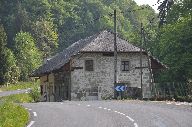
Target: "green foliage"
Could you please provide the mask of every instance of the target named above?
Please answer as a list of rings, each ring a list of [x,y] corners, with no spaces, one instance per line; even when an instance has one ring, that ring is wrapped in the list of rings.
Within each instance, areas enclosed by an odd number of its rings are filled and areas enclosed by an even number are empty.
[[[16,65],[16,60],[14,55],[11,50],[6,47],[7,42],[6,38],[7,40],[6,34],[2,25],[0,25],[0,66],[1,64],[0,69],[0,84],[7,83],[16,83],[18,80],[19,74],[19,70],[17,66]]]
[[[182,81],[186,82],[190,79],[192,79],[192,42],[191,44],[192,36],[192,18],[189,12],[187,10],[185,15],[184,13],[182,18],[181,16],[177,21],[173,22],[170,20],[171,22],[163,27],[161,30],[161,34],[158,46],[159,46],[159,57],[164,63],[168,65],[169,69],[162,74],[161,76],[161,80],[166,81]],[[174,16],[177,18],[177,15]],[[172,17],[169,18],[173,18],[173,15]]]
[[[35,102],[39,102],[40,101],[40,97],[41,95],[40,94],[39,87],[35,87],[33,88],[32,88],[29,94],[31,98],[33,98],[34,103]]]
[[[5,48],[7,39],[6,33],[5,33],[3,25],[0,24],[0,66],[1,64],[0,69],[0,83],[1,85],[4,81],[5,83],[4,79],[4,75],[6,72],[6,68],[3,66],[5,66],[4,62],[6,61],[5,53],[6,54]]]
[[[54,52],[58,45],[58,35],[55,28],[54,29],[54,25],[53,22],[44,20],[39,20],[41,21],[36,21],[33,25],[33,34],[36,39],[36,44],[41,51],[42,51],[44,59],[45,58],[49,57],[53,52]]]
[[[4,52],[3,51],[3,50],[5,47],[7,43],[6,40],[7,42],[7,37],[3,26],[4,25],[0,24],[0,50],[1,48],[0,53]]]
[[[20,75],[20,71],[16,64],[16,60],[14,55],[10,49],[6,49],[6,53],[5,56],[7,60],[6,63],[6,65],[5,65],[7,69],[6,73],[4,75],[4,79],[6,83],[11,84],[16,84],[18,81],[18,79]]]
[[[161,26],[165,23],[166,23],[167,14],[171,7],[174,3],[174,0],[163,0],[161,4],[160,4],[158,8],[159,12],[159,17],[160,19],[159,26]],[[161,0],[157,0],[159,1]]]
[[[0,103],[0,127],[22,127],[26,126],[26,125],[28,122],[29,118],[29,114],[27,110],[21,106],[13,103],[7,102],[3,102],[5,103]]]
[[[33,38],[29,33],[25,32],[21,32],[16,35],[15,40],[14,51],[16,55],[15,55],[17,60],[17,64],[19,68],[21,71],[20,79],[24,81],[25,80],[27,80],[30,73],[41,64],[41,54],[40,52],[35,45],[35,42]]]
[[[147,5],[138,6],[135,1],[129,0],[108,1],[104,0],[79,0],[77,1],[73,0],[69,1],[59,0],[27,0],[17,1],[7,0],[5,1],[0,1],[0,16],[1,22],[5,28],[5,31],[2,26],[0,28],[1,48],[4,55],[0,56],[2,60],[3,70],[0,66],[0,74],[1,82],[12,82],[17,81],[17,75],[21,75],[19,80],[26,80],[31,72],[41,64],[41,60],[50,56],[62,50],[78,40],[94,34],[105,29],[113,30],[113,15],[109,15],[115,8],[117,11],[117,26],[118,34],[124,38],[137,45],[140,45],[140,23],[144,23],[147,38],[144,45],[145,49],[149,50],[154,55],[167,65],[170,69],[164,72],[161,76],[158,81],[186,81],[191,78],[191,57],[191,44],[189,43],[191,39],[191,15],[192,11],[191,9],[192,5],[190,0],[184,0],[180,1],[174,0],[174,4],[168,0],[160,0],[164,1],[159,8],[160,12],[159,16],[161,25],[164,24],[163,28],[157,29],[158,23],[157,15],[152,8]],[[131,10],[142,8],[146,8],[139,11],[130,12]],[[6,60],[9,64],[9,67],[6,67]],[[150,19],[152,23],[148,23]],[[101,19],[92,21],[99,18]],[[5,59],[11,59],[8,61]],[[2,48],[3,46],[7,48]]]

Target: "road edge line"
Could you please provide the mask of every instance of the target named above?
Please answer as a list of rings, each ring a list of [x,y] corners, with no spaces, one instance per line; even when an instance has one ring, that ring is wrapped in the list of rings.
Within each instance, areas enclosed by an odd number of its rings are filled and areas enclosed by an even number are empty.
[[[36,121],[31,121],[27,127],[31,127],[35,122]]]

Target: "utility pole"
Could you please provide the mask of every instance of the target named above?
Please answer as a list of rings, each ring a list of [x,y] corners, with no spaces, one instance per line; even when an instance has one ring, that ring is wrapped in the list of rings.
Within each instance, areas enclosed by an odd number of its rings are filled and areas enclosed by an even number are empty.
[[[140,76],[141,80],[140,78],[141,86],[141,97],[143,100],[143,75],[142,77],[143,73],[142,58],[142,54],[143,40],[143,23],[141,23],[141,40],[140,53],[140,74],[141,78]]]
[[[117,33],[116,20],[116,10],[114,10],[114,89],[116,87],[117,79]],[[114,90],[114,96],[115,94],[116,90],[115,92]]]

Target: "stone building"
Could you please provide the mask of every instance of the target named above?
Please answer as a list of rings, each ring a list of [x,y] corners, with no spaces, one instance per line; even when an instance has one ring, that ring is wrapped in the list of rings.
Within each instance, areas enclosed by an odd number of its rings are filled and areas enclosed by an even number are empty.
[[[153,80],[153,75],[152,73],[159,69],[165,68],[166,67],[153,57],[148,55],[143,49],[142,54],[142,58],[140,52],[140,48],[137,47],[124,40],[117,36],[117,49],[118,53],[117,58],[117,85],[125,85],[125,92],[115,92],[114,79],[114,35],[110,32],[106,31],[102,31],[102,32],[78,41],[74,43],[62,52],[57,54],[36,70],[33,72],[32,77],[40,77],[40,84],[41,88],[42,100],[47,101],[75,100],[99,100],[106,99],[117,98],[118,96],[127,97],[131,96],[136,98],[141,96],[141,92],[144,98],[150,98]],[[142,88],[141,85],[141,72],[140,57],[142,60]]]

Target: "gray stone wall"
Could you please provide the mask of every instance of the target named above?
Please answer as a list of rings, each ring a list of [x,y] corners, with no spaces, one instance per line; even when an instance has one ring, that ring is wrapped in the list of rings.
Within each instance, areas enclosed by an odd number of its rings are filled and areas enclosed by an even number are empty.
[[[113,98],[114,94],[114,57],[108,56],[103,56],[102,53],[83,53],[85,54],[80,54],[76,56],[72,59],[72,67],[83,67],[83,69],[74,69],[71,73],[71,94],[72,100],[90,100],[90,94],[89,96],[90,91],[97,92],[98,92],[98,98],[96,99],[108,99]],[[140,69],[135,69],[135,67],[140,67],[140,54],[138,53],[120,53],[118,54],[117,63],[117,82],[120,83],[126,83],[130,87],[136,87],[141,88],[140,75]],[[150,97],[150,73],[148,69],[148,68],[144,68],[143,70],[143,96],[146,98]],[[84,61],[90,59],[94,60],[94,71],[88,72],[90,71],[85,71],[85,68]],[[122,72],[121,69],[121,62],[122,60],[126,60],[130,62],[130,71],[126,72]],[[143,66],[148,67],[148,65],[147,56],[143,56]]]

